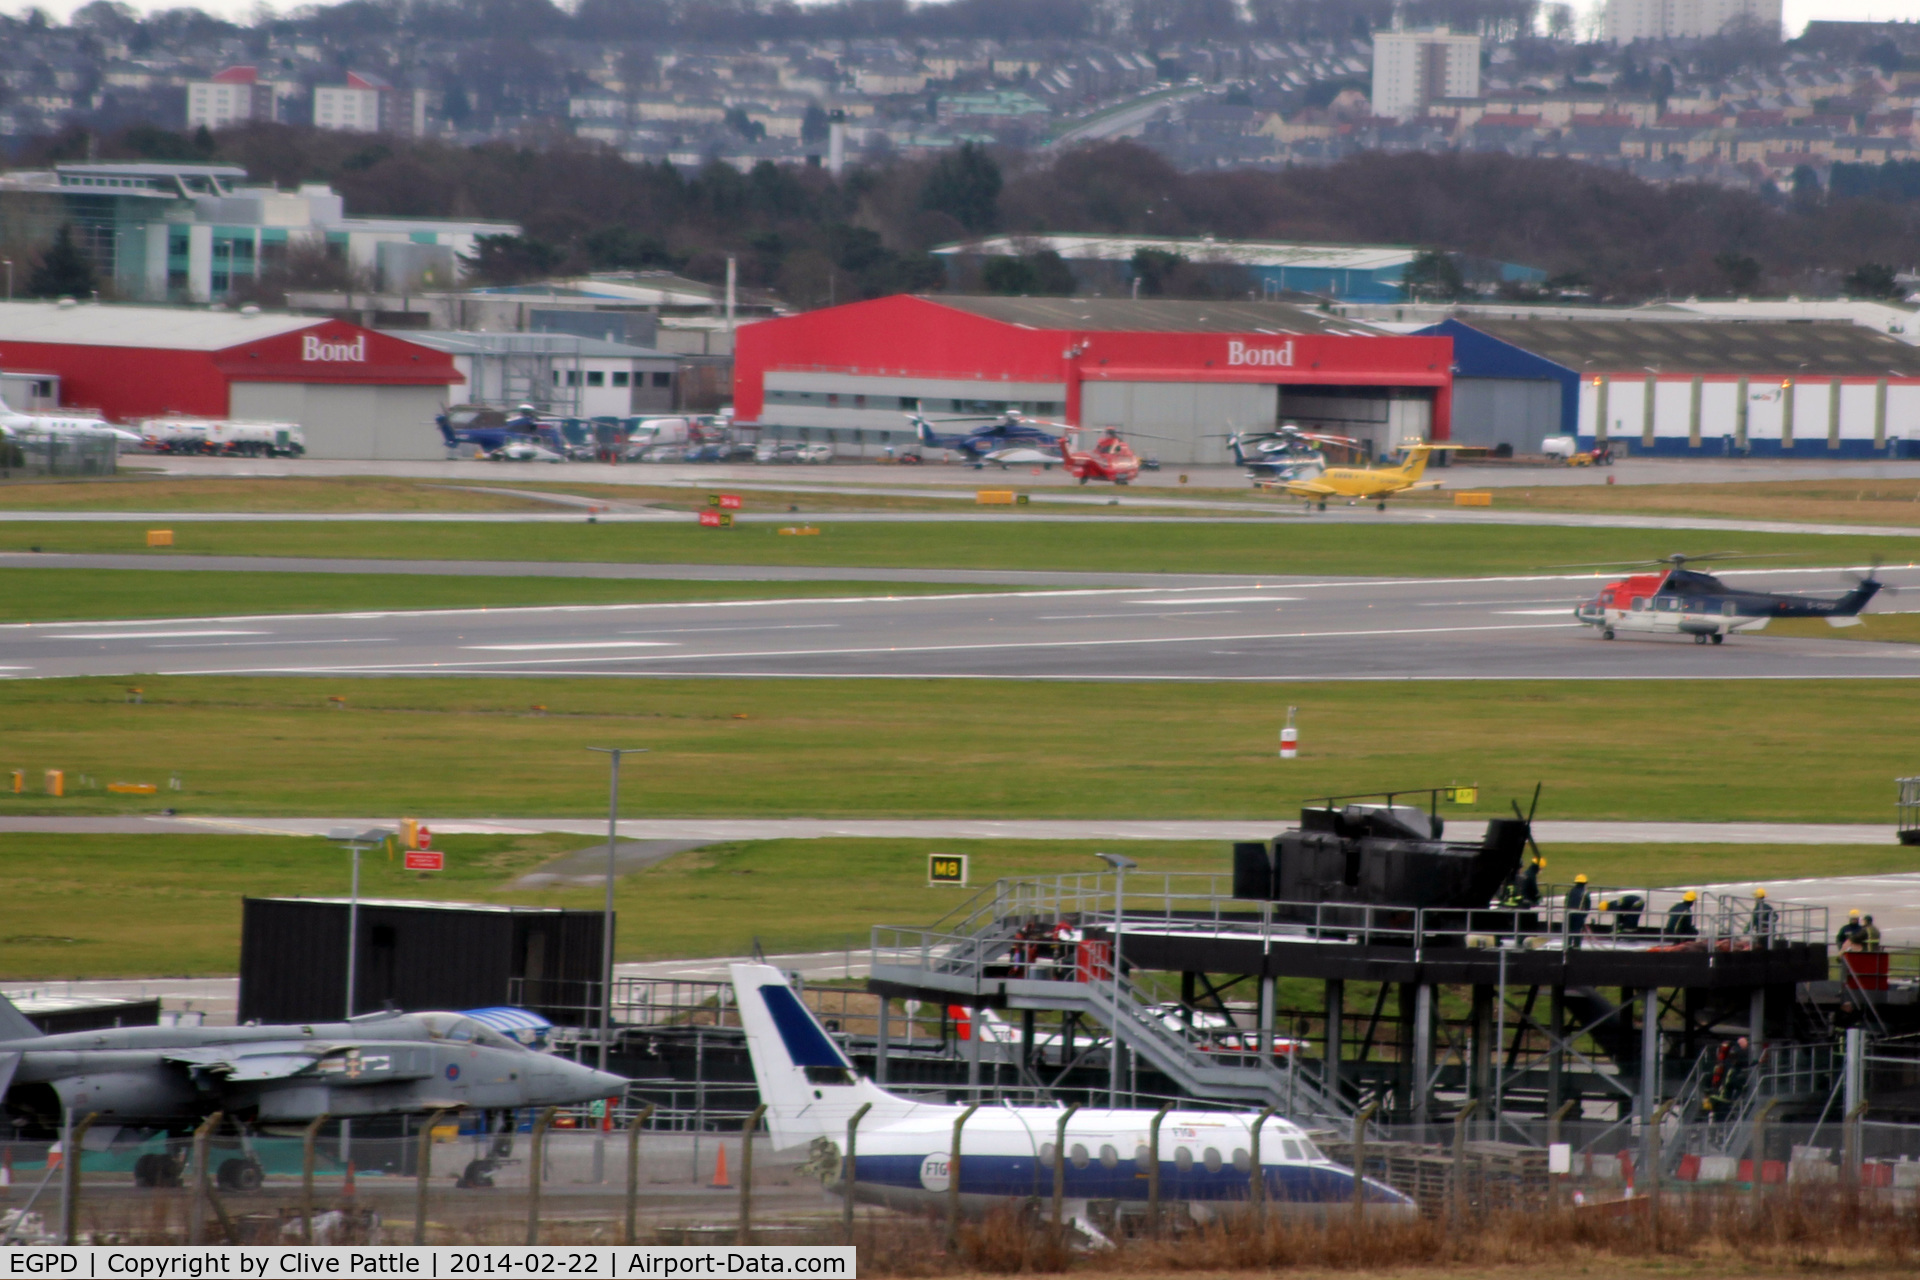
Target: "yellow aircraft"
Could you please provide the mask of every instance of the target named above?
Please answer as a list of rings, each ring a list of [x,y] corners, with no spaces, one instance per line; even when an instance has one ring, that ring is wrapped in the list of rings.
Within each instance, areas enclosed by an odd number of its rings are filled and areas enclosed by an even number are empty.
[[[1305,499],[1309,507],[1326,510],[1328,498],[1346,498],[1350,505],[1363,500],[1376,502],[1378,509],[1385,510],[1385,498],[1407,490],[1439,487],[1442,482],[1421,480],[1430,453],[1436,450],[1463,447],[1455,445],[1439,445],[1423,442],[1410,442],[1407,446],[1407,459],[1399,465],[1376,468],[1329,468],[1314,476],[1269,482],[1265,487],[1284,490],[1287,494]]]

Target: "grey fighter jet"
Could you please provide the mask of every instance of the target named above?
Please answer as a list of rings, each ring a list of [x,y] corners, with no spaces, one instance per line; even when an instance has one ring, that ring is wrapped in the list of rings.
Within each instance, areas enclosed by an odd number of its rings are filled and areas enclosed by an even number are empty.
[[[141,1133],[185,1134],[218,1111],[247,1129],[305,1124],[322,1115],[343,1119],[425,1113],[444,1108],[507,1112],[517,1108],[579,1104],[623,1094],[627,1079],[525,1047],[467,1016],[454,1013],[375,1014],[344,1022],[224,1027],[138,1027],[43,1035],[10,1003],[0,996],[0,1117],[24,1139],[56,1137],[64,1114],[97,1114],[96,1124]]]

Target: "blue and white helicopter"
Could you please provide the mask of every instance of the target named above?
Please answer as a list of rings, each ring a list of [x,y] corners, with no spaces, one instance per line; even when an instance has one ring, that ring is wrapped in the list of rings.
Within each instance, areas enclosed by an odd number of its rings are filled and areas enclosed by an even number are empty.
[[[858,1128],[854,1199],[907,1211],[938,1209],[948,1202],[953,1125],[963,1107],[907,1099],[860,1077],[776,967],[741,962],[730,966],[735,995],[775,1150],[811,1146],[816,1160],[838,1160],[850,1118],[863,1106],[871,1106]],[[1004,1203],[1051,1197],[1060,1106],[983,1105],[962,1129],[960,1188],[961,1211],[977,1217]],[[1167,1113],[1160,1130],[1160,1184],[1163,1201],[1185,1203],[1203,1218],[1211,1206],[1249,1200],[1253,1115],[1229,1111],[1177,1110]],[[1066,1126],[1065,1210],[1080,1233],[1097,1242],[1103,1238],[1088,1216],[1088,1201],[1147,1201],[1151,1110],[1089,1108],[1074,1112]],[[1261,1172],[1270,1211],[1317,1214],[1354,1203],[1354,1173],[1323,1156],[1298,1126],[1275,1116],[1261,1130]],[[1416,1212],[1411,1198],[1369,1178],[1362,1193],[1368,1213],[1400,1217]],[[829,1188],[846,1195],[841,1175],[836,1174]]]
[[[1047,431],[1043,427],[1058,425],[1027,418],[1018,411],[1009,410],[999,415],[946,418],[942,422],[981,424],[962,432],[943,433],[935,430],[932,421],[917,413],[907,415],[921,445],[927,448],[959,452],[978,470],[989,462],[1012,463],[1038,462],[1048,467],[1059,461],[1058,452],[1061,436]]]

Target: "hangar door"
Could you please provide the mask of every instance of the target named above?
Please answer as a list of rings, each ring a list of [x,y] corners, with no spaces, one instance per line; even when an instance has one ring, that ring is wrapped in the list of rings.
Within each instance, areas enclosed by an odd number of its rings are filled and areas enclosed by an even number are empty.
[[[1456,377],[1453,385],[1452,438],[1457,443],[1492,447],[1504,443],[1520,454],[1540,454],[1544,438],[1561,434],[1562,385],[1552,380]]]
[[[439,386],[306,384],[236,382],[231,386],[230,413],[236,419],[295,422],[304,427],[308,457],[343,459],[439,460],[445,457],[445,447],[432,420],[448,397],[447,389]]]
[[[1080,422],[1089,429],[1112,427],[1138,435],[1131,442],[1137,453],[1177,465],[1232,463],[1224,437],[1232,431],[1271,429],[1276,421],[1278,399],[1275,385],[1241,383],[1113,382],[1083,382]],[[1091,440],[1081,440],[1081,447],[1090,447]]]

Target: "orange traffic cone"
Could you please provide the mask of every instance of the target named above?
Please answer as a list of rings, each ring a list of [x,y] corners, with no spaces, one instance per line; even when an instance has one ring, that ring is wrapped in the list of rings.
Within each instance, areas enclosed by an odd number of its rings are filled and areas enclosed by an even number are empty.
[[[727,1188],[732,1186],[728,1173],[725,1143],[719,1146],[717,1161],[711,1186],[715,1188]]]
[[[342,1197],[352,1197],[356,1195],[355,1176],[355,1166],[353,1161],[349,1160],[346,1169],[342,1192]]]

